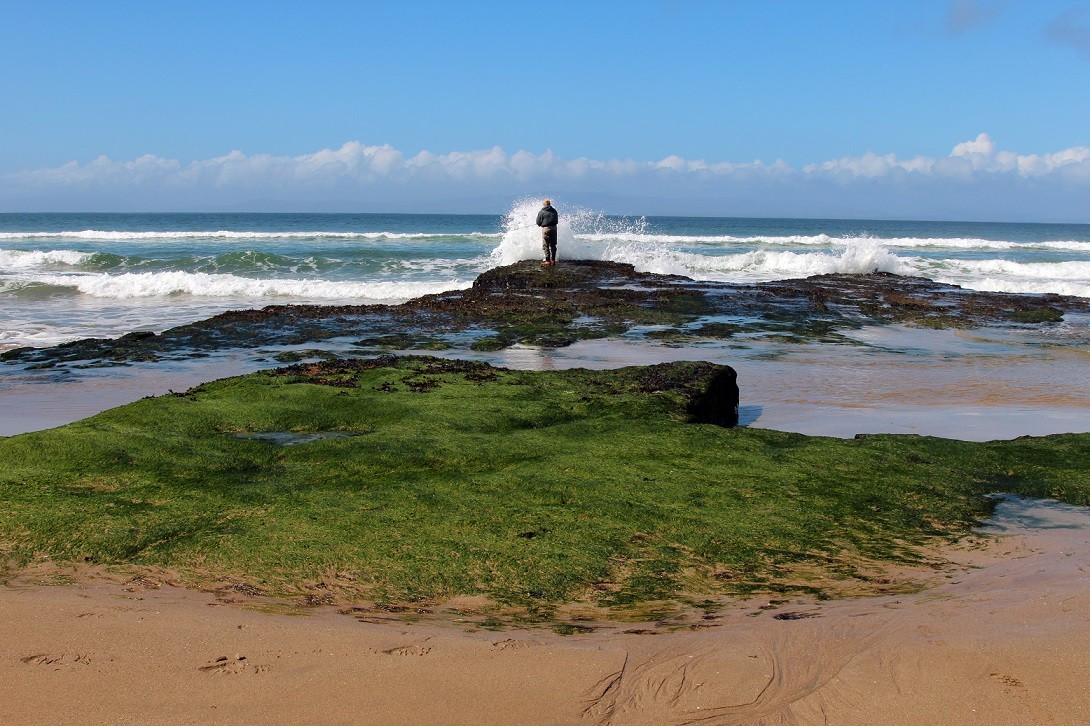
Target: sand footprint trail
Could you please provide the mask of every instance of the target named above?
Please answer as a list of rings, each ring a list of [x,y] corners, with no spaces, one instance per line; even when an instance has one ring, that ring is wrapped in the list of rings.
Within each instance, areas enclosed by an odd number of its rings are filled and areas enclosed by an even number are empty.
[[[752,723],[768,718],[778,723],[798,717],[808,724],[810,715],[824,711],[825,688],[848,662],[882,638],[882,627],[857,628],[859,632],[849,633],[826,625],[783,623],[777,633],[775,626],[762,628],[762,636],[744,632],[720,632],[711,640],[706,633],[670,636],[666,647],[654,645],[663,638],[648,638],[648,646],[636,642],[624,656],[621,667],[588,690],[582,717],[599,724],[655,723],[670,724],[709,723],[719,724]]]

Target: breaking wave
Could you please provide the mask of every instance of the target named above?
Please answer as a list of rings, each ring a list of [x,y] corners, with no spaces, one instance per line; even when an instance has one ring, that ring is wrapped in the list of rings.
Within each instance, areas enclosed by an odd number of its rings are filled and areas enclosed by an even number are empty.
[[[872,242],[893,248],[945,249],[966,251],[979,250],[1048,250],[1090,253],[1090,242],[1066,241],[1017,242],[969,238],[892,238],[868,236],[836,237],[824,234],[811,235],[763,236],[705,235],[681,235],[630,233],[610,234],[580,234],[584,240],[595,242],[610,241],[649,244],[680,244],[715,247],[734,246],[747,247],[787,247],[824,246],[831,247]]]
[[[1070,240],[1017,242],[966,237],[947,238],[808,235],[704,235],[662,234],[653,230],[646,219],[609,218],[593,211],[560,205],[561,216],[558,231],[558,255],[560,259],[594,259],[632,264],[638,271],[681,275],[705,281],[756,282],[830,274],[858,274],[876,272],[923,276],[973,289],[1034,293],[1047,292],[1090,297],[1090,261],[1064,259],[1064,252],[1090,256],[1090,242]],[[520,260],[541,258],[541,234],[534,221],[541,202],[535,198],[517,200],[504,220],[504,235],[489,257],[492,264],[511,264]],[[995,256],[1004,253],[1038,261],[1019,262]]]
[[[427,294],[470,287],[471,282],[455,279],[443,282],[367,281],[346,281],[279,279],[257,279],[227,274],[173,272],[69,275],[41,275],[24,282],[23,287],[46,286],[77,291],[82,294],[98,298],[125,299],[186,295],[198,297],[231,298],[289,298],[297,300],[348,300],[366,303],[403,301]]]
[[[34,250],[0,250],[0,271],[23,270],[65,266],[76,266],[84,264],[93,257],[93,253],[65,250],[40,251]]]

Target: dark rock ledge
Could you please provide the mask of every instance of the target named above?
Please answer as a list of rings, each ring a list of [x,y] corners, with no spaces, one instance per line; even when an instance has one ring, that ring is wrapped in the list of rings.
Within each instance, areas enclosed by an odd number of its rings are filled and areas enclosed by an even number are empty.
[[[583,339],[610,337],[638,330],[649,338],[684,340],[766,335],[789,340],[837,340],[838,332],[871,324],[900,323],[934,328],[1041,325],[1059,322],[1067,312],[1090,312],[1090,301],[1075,297],[978,292],[921,278],[902,277],[884,273],[816,276],[803,279],[754,284],[698,282],[687,278],[636,272],[631,265],[596,261],[567,261],[549,269],[529,261],[485,271],[469,289],[424,296],[399,305],[276,305],[258,309],[232,311],[158,334],[138,332],[112,339],[85,339],[45,349],[22,348],[2,353],[0,361],[37,367],[64,365],[122,365],[130,362],[202,356],[225,350],[317,343],[334,338],[356,337],[360,351],[452,348],[499,349],[517,343],[559,348]]]

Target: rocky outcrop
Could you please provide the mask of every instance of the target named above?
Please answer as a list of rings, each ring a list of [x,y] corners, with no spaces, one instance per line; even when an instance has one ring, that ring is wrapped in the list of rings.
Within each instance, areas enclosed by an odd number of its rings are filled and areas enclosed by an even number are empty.
[[[871,324],[899,323],[927,327],[979,327],[993,325],[1046,325],[1061,321],[1066,312],[1090,312],[1090,301],[1076,297],[979,292],[929,280],[888,274],[830,275],[749,285],[695,281],[687,278],[637,272],[630,264],[576,260],[545,268],[532,260],[487,271],[469,289],[424,296],[399,305],[271,306],[260,309],[233,311],[157,334],[135,333],[116,339],[86,339],[46,349],[23,348],[0,353],[0,360],[40,367],[119,365],[162,358],[197,357],[224,350],[252,350],[263,346],[300,345],[357,335],[361,352],[469,347],[478,350],[496,350],[518,343],[543,347],[562,347],[584,339],[637,334],[666,342],[764,335],[796,342],[836,340],[838,332]]]
[[[548,374],[569,377],[570,384],[589,386],[597,395],[673,393],[679,393],[690,422],[732,427],[738,424],[739,391],[736,371],[729,366],[709,363],[683,361],[605,371],[581,370]],[[417,355],[387,355],[369,358],[337,359],[286,366],[269,371],[269,375],[288,377],[292,382],[351,388],[357,385],[358,373],[382,368],[402,370],[401,384],[408,390],[425,394],[444,384],[442,376],[451,375],[475,383],[496,380],[509,370],[482,362]]]

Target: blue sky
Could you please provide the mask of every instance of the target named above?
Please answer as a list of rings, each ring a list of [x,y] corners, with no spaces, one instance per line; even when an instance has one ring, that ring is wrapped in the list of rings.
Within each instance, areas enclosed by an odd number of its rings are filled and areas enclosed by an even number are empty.
[[[0,2],[0,99],[0,210],[341,209],[348,211],[504,211],[518,195],[545,193],[614,212],[1069,220],[1090,222],[1090,3],[1055,0],[910,0],[798,2],[663,0],[640,2],[354,2],[350,3],[58,2]]]

